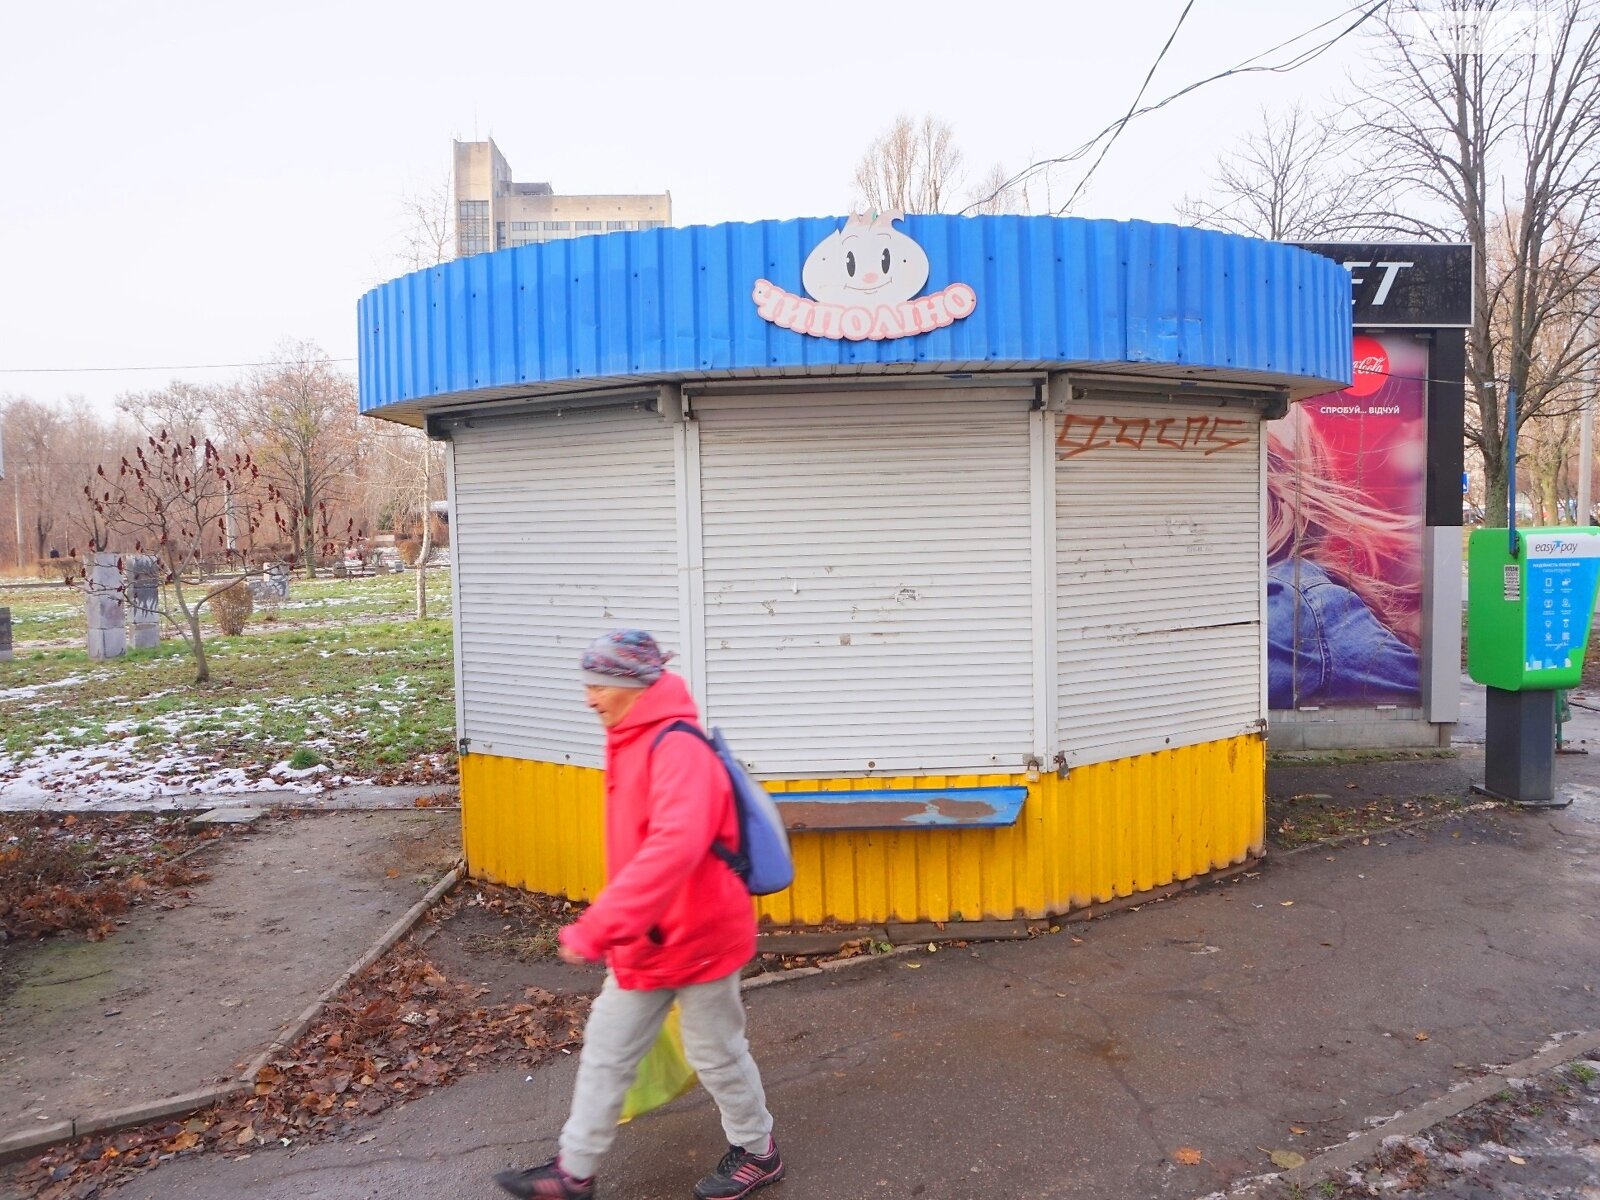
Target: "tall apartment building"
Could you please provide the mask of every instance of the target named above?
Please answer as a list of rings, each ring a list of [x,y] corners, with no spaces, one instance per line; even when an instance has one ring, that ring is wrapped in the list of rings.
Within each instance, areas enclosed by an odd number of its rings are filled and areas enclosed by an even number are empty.
[[[549,183],[525,183],[514,181],[511,168],[492,140],[468,142],[453,141],[453,170],[458,258],[498,249],[605,232],[656,228],[671,224],[671,193],[631,195],[558,195]]]

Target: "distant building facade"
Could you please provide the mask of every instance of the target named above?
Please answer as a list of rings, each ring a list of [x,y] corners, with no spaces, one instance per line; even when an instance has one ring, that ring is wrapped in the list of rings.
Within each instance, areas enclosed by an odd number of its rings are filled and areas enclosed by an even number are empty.
[[[527,183],[514,181],[511,168],[492,140],[468,142],[453,141],[453,171],[456,224],[456,251],[458,258],[510,247],[600,233],[658,228],[671,225],[671,194],[561,195],[547,182]]]

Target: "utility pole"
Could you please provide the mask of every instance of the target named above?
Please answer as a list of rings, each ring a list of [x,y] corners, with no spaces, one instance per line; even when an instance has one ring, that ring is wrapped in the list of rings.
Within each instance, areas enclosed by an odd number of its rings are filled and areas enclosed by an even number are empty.
[[[17,563],[19,568],[25,566],[23,549],[20,480],[20,476],[14,469],[12,473],[13,487],[13,499]],[[4,480],[6,474],[4,460],[3,427],[0,427],[0,481]]]
[[[1597,325],[1594,337],[1595,349],[1590,361],[1590,380],[1583,403],[1581,418],[1580,451],[1578,493],[1578,510],[1575,523],[1584,526],[1591,524],[1594,451],[1595,407],[1600,398],[1597,394],[1600,390],[1600,325]]]
[[[1596,397],[1592,386],[1584,402],[1581,419],[1580,454],[1578,492],[1578,510],[1575,516],[1575,524],[1582,526],[1591,524],[1592,500],[1592,480],[1594,453],[1595,407]]]
[[[22,511],[20,488],[20,474],[13,470],[15,532],[16,542],[17,564],[19,568],[26,566],[24,555]]]

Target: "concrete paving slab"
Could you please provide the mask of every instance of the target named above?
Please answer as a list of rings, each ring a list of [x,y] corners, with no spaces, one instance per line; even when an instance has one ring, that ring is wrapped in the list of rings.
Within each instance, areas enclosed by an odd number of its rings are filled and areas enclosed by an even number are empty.
[[[247,826],[256,823],[267,811],[261,808],[239,807],[241,808],[214,808],[189,819],[187,823],[191,828]]]

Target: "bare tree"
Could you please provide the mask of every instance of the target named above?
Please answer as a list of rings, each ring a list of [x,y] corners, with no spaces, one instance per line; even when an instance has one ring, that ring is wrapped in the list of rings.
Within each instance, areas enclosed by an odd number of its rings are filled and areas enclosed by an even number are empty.
[[[1347,167],[1349,140],[1329,115],[1312,113],[1298,103],[1281,115],[1261,108],[1258,127],[1244,135],[1235,149],[1220,158],[1208,196],[1186,198],[1178,206],[1179,217],[1188,223],[1260,238],[1295,241],[1330,240],[1371,228],[1362,215],[1371,207],[1372,179]]]
[[[1519,478],[1523,493],[1529,497],[1537,522],[1542,524],[1571,523],[1571,507],[1575,489],[1571,466],[1578,439],[1578,416],[1573,410],[1557,414],[1545,414],[1529,419],[1523,426],[1519,435],[1519,460],[1524,468]]]
[[[15,396],[0,406],[12,460],[5,497],[9,501],[10,519],[5,532],[10,534],[12,553],[20,565],[45,556],[53,548],[74,557],[79,546],[98,550],[104,546],[105,527],[79,490],[79,482],[95,465],[130,449],[135,441],[133,430],[124,418],[103,419],[80,396],[49,404]]]
[[[377,440],[380,476],[386,481],[379,485],[389,507],[403,512],[414,507],[421,513],[422,541],[416,565],[416,616],[419,621],[427,617],[426,575],[433,548],[431,502],[435,481],[442,476],[442,454],[439,447],[422,435],[401,427],[389,426],[389,432]],[[401,265],[411,271],[443,263],[455,258],[454,189],[448,177],[424,192],[407,194],[402,201],[407,227]]]
[[[81,398],[71,398],[60,406],[62,421],[59,439],[59,456],[55,462],[59,530],[75,556],[78,546],[94,551],[105,549],[109,533],[107,526],[92,504],[73,483],[95,464],[113,460],[139,443],[133,425],[121,414],[109,419],[102,418]]]
[[[117,398],[115,407],[125,414],[148,436],[165,431],[173,437],[185,440],[191,437],[203,439],[213,433],[222,389],[176,380],[164,388],[144,393],[127,393]]]
[[[275,519],[283,536],[292,544],[308,578],[315,578],[318,548],[332,523],[329,508],[344,499],[359,456],[356,392],[353,380],[334,366],[313,342],[283,343],[272,356],[276,365],[258,369],[217,401],[220,424],[234,442],[252,447],[260,473],[283,503]]]
[[[1582,372],[1595,354],[1589,339],[1577,335],[1553,346],[1544,334],[1552,324],[1593,322],[1600,267],[1600,27],[1593,0],[1552,0],[1528,11],[1504,0],[1398,0],[1384,16],[1378,76],[1367,84],[1361,137],[1376,151],[1372,171],[1396,181],[1397,202],[1369,214],[1395,232],[1432,239],[1467,238],[1476,249],[1473,286],[1476,313],[1468,337],[1469,443],[1483,458],[1489,523],[1504,523],[1507,514],[1506,397],[1515,395],[1518,424],[1560,408],[1560,381]],[[1531,10],[1534,26],[1517,29]]]
[[[961,211],[981,215],[1024,214],[1031,212],[1031,199],[1027,179],[1013,179],[1010,172],[1001,163],[995,163],[967,194],[967,206]]]
[[[4,408],[4,438],[7,456],[7,471],[11,485],[17,562],[19,568],[44,557],[60,511],[56,486],[60,478],[54,464],[60,453],[64,420],[59,410],[28,397],[10,397]]]
[[[210,679],[202,626],[203,609],[212,600],[253,573],[227,544],[232,493],[249,488],[259,473],[248,455],[225,455],[209,440],[179,439],[165,431],[150,436],[115,468],[100,465],[82,492],[124,552],[148,554],[157,560],[163,600],[159,610],[184,640],[195,660],[197,684]],[[260,520],[252,511],[247,518],[252,526]],[[93,587],[86,579],[80,586]]]
[[[443,476],[442,448],[420,431],[384,422],[381,431],[372,436],[372,452],[369,458],[368,487],[382,502],[382,507],[397,534],[414,515],[421,524],[421,542],[416,565],[416,618],[421,621],[427,617],[426,573],[432,550],[432,499],[436,484]]]
[[[397,257],[405,270],[417,270],[455,259],[454,194],[451,178],[447,175],[444,179],[428,187],[403,194],[401,205],[403,221],[402,248]]]
[[[853,179],[857,202],[877,211],[897,211],[907,213],[938,213],[954,200],[961,178],[962,153],[955,144],[953,128],[949,124],[928,114],[918,121],[901,114],[886,132],[873,141],[859,162]]]

